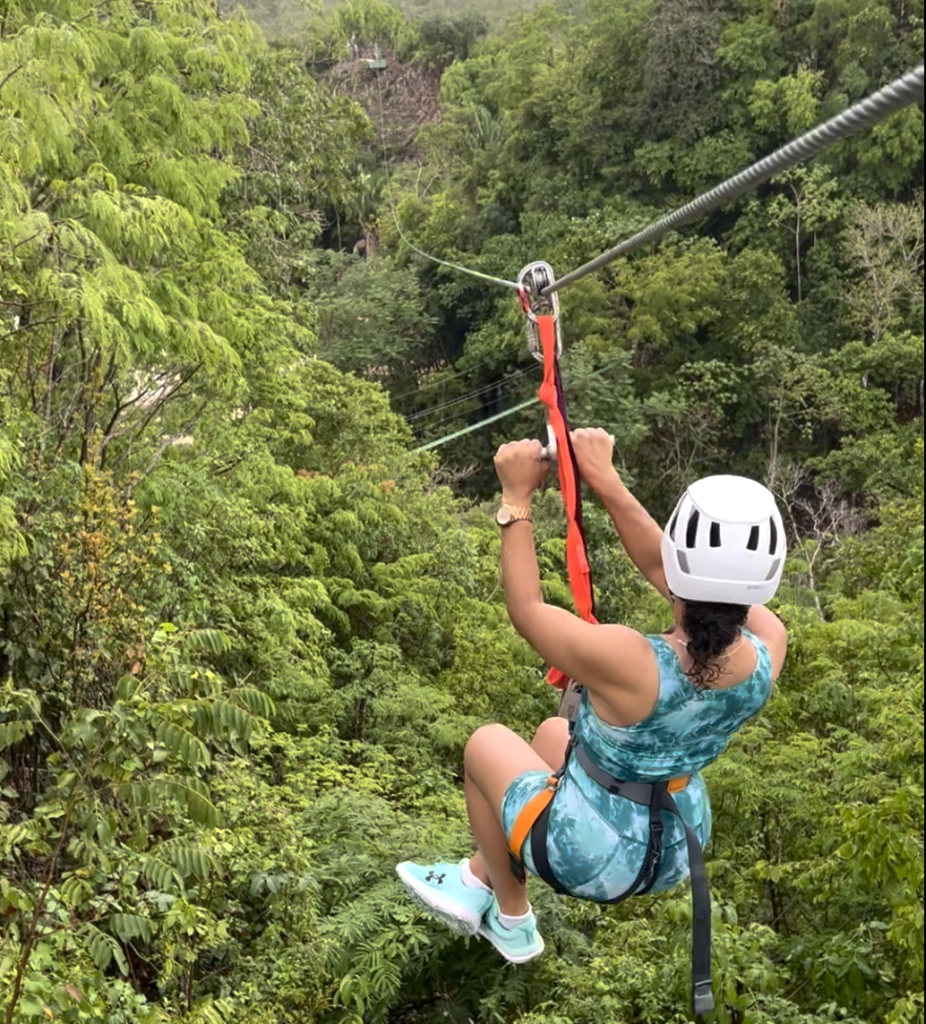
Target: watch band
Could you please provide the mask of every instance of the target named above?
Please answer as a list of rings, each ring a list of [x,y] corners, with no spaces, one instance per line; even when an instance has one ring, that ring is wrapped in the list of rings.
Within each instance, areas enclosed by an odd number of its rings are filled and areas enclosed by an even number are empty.
[[[530,506],[512,506],[504,504],[499,508],[496,518],[497,523],[503,527],[511,525],[516,522],[523,521],[532,522],[532,510]]]

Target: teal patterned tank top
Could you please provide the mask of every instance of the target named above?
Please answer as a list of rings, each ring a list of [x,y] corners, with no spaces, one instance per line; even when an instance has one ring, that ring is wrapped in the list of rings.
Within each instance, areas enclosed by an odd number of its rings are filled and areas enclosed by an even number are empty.
[[[651,782],[694,774],[712,762],[722,753],[732,736],[750,719],[759,713],[770,697],[773,681],[771,657],[765,645],[749,631],[743,631],[757,650],[757,665],[751,676],[735,686],[714,690],[698,690],[686,675],[672,645],[662,636],[648,636],[659,663],[659,694],[655,708],[648,718],[634,726],[620,727],[605,723],[596,713],[584,691],[576,722],[576,736],[597,765],[617,778],[628,781]]]

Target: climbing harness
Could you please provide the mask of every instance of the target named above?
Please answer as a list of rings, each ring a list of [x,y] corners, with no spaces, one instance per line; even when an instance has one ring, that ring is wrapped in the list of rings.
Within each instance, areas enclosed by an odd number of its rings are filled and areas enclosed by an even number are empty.
[[[569,741],[562,767],[548,778],[547,786],[524,806],[514,824],[509,841],[509,859],[513,874],[521,882],[525,881],[526,873],[522,857],[525,843],[530,836],[530,849],[535,871],[542,880],[561,895],[575,896],[563,888],[551,866],[547,849],[547,840],[551,807],[573,755],[587,775],[610,794],[618,796],[649,809],[649,836],[643,862],[635,880],[625,892],[611,900],[597,901],[607,905],[618,905],[633,896],[641,896],[650,892],[658,879],[662,862],[664,826],[661,812],[674,814],[684,826],[688,856],[693,908],[691,961],[692,965],[691,1003],[695,1016],[707,1013],[714,1009],[711,976],[711,901],[702,848],[694,830],[683,818],[673,795],[683,791],[691,780],[689,776],[653,783],[632,782],[618,779],[598,766],[578,740],[575,731],[575,722],[571,720]]]
[[[519,274],[519,298],[527,320],[528,345],[533,355],[543,361],[544,375],[538,397],[546,408],[548,437],[546,456],[557,463],[559,481],[567,519],[566,551],[568,575],[577,614],[587,622],[596,623],[593,584],[583,524],[579,470],[572,444],[559,359],[562,351],[562,340],[557,297],[545,298],[539,293],[553,277],[552,269],[546,263],[532,263]],[[568,693],[572,683],[567,674],[554,667],[548,675],[548,683]]]

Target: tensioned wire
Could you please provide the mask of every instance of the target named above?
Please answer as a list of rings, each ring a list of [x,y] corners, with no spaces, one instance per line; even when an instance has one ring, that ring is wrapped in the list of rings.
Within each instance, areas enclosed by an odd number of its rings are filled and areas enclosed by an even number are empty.
[[[462,429],[452,434],[412,450],[410,454],[425,452],[473,432],[477,429],[493,423],[535,405],[540,404],[540,398],[534,397],[508,409],[482,420],[477,424]]]
[[[510,383],[518,382],[522,378],[540,369],[540,363],[535,363],[534,365],[510,374],[499,380],[488,383],[478,388],[437,405],[421,410],[406,417],[407,422],[412,423],[458,405],[467,403],[480,396],[497,388],[504,388]],[[432,427],[437,424],[431,423],[427,425]]]
[[[460,409],[434,422],[423,423],[409,423],[413,430],[426,429],[432,433],[442,428],[446,429],[443,425],[453,423],[459,423],[461,418],[465,416],[465,410]],[[512,395],[499,396],[500,402],[503,397],[507,400],[513,397]]]
[[[541,294],[549,295],[566,287],[583,277],[650,242],[657,240],[669,231],[686,224],[757,187],[772,177],[813,157],[855,132],[872,125],[914,103],[922,101],[924,96],[924,64],[916,68],[887,86],[779,149],[628,239],[549,285]],[[539,401],[534,399],[413,450],[412,454],[433,449],[525,408]],[[414,250],[429,259],[436,259],[416,249]],[[494,283],[513,284],[492,279]],[[467,268],[455,267],[469,273]]]
[[[381,127],[380,133],[383,167],[386,180],[386,192],[389,206],[396,229],[400,237],[409,249],[430,262],[461,272],[479,280],[520,291],[522,286],[516,282],[494,277],[458,264],[438,258],[422,250],[409,240],[402,228],[392,196],[392,189],[385,138]],[[431,410],[424,410],[407,418],[408,423],[452,405],[468,401],[495,386],[492,384]],[[465,375],[465,373],[454,373],[448,378],[433,382],[420,389],[401,396],[399,400],[412,396],[422,389],[443,385],[450,379]],[[376,82],[378,103],[381,126],[383,125],[383,99],[381,83],[377,75]],[[433,428],[455,417],[447,417],[428,425]],[[518,371],[523,374],[528,371]]]
[[[518,283],[489,275],[479,271],[473,270],[463,265],[444,260],[433,256],[414,245],[406,236],[401,226],[392,197],[391,180],[388,164],[388,155],[382,127],[383,123],[383,98],[380,80],[377,75],[376,82],[380,120],[380,137],[383,159],[383,166],[386,178],[386,191],[390,208],[397,232],[404,243],[414,252],[425,259],[435,263],[468,275],[479,280],[520,291],[521,287]]]
[[[398,402],[417,395],[424,391],[437,387],[444,386],[455,379],[476,373],[480,369],[487,366],[497,366],[497,362],[487,359],[483,359],[458,372],[449,372],[443,369],[434,370],[434,374],[445,374],[444,376],[426,383],[415,389],[393,397],[394,401]]]
[[[554,282],[541,292],[546,296],[564,288],[590,273],[652,241],[656,240],[669,231],[686,224],[755,188],[777,174],[794,167],[818,154],[854,132],[871,125],[909,105],[924,100],[924,65],[920,66],[909,73],[764,158],[613,248]]]
[[[444,376],[426,383],[415,389],[393,397],[394,401],[399,402],[419,394],[423,391],[446,385],[456,379],[473,373],[481,367],[489,364],[490,360],[483,360],[461,371],[447,372]],[[433,372],[439,374],[446,372],[442,369]]]
[[[394,401],[399,402],[419,394],[424,391],[437,387],[446,386],[455,379],[476,373],[480,369],[487,366],[497,366],[498,364],[489,359],[483,359],[458,372],[449,372],[444,369],[432,370],[436,374],[445,374],[443,376],[423,384],[415,389],[396,396],[392,396]]]

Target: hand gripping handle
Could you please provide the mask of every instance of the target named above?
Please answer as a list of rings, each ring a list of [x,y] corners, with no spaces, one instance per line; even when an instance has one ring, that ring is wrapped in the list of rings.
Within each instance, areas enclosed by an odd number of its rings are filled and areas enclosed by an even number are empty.
[[[542,449],[541,455],[541,459],[551,461],[557,461],[557,443],[556,438],[551,426],[547,424],[548,440],[547,446]],[[616,440],[614,434],[608,436],[613,444]]]
[[[542,448],[541,459],[546,461],[555,462],[557,459],[557,440],[552,427],[547,423],[547,428],[548,438],[546,447]]]

